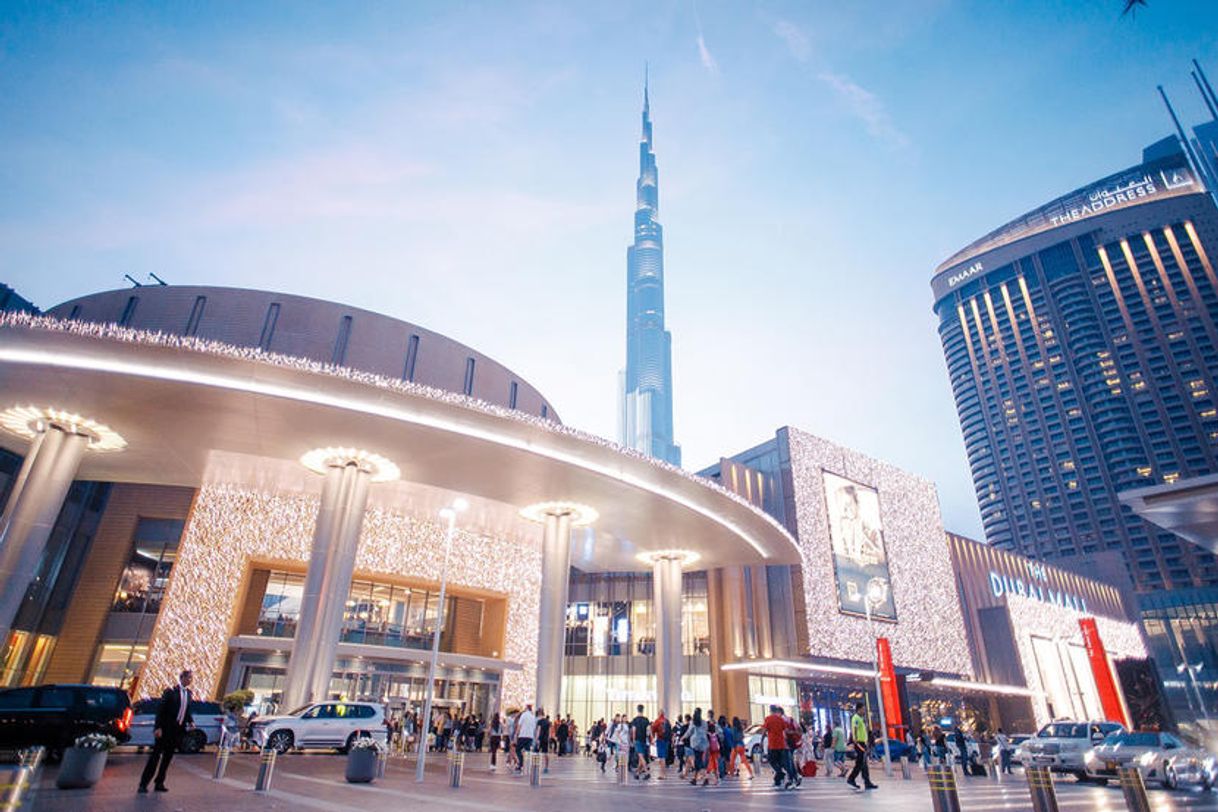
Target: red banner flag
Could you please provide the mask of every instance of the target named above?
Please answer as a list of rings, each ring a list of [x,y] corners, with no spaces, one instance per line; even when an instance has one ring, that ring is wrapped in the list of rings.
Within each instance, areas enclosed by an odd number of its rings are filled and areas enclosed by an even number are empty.
[[[1079,623],[1101,706],[1102,711],[1106,720],[1119,723],[1129,727],[1129,721],[1126,715],[1124,705],[1119,694],[1105,648],[1099,634],[1095,618],[1080,618]]]
[[[888,730],[889,737],[904,741],[902,732],[904,728],[902,712],[889,640],[883,636],[876,639],[878,668],[880,676],[880,689]]]

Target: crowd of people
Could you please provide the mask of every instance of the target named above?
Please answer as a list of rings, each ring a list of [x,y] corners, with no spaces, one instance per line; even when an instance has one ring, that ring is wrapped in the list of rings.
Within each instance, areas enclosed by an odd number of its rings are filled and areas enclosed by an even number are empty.
[[[862,702],[853,709],[846,725],[831,723],[820,732],[773,704],[759,728],[760,739],[747,743],[749,723],[695,707],[693,713],[670,718],[663,710],[652,720],[638,704],[635,715],[617,714],[611,720],[599,719],[583,732],[570,715],[553,717],[531,704],[486,718],[475,714],[456,716],[445,710],[435,713],[427,739],[431,750],[489,751],[491,770],[524,771],[527,753],[538,753],[540,770],[548,773],[551,759],[580,754],[595,759],[601,771],[622,770],[636,781],[677,779],[705,788],[730,780],[754,780],[757,772],[752,756],[762,752],[774,786],[790,790],[800,786],[804,777],[816,775],[822,763],[831,777],[844,778],[849,787],[874,791],[870,762],[885,758],[883,740],[879,731],[868,727]],[[959,763],[967,771],[978,766],[981,754],[960,731],[932,726],[904,734],[903,757],[923,765]],[[387,721],[390,742],[414,742],[418,726],[417,716],[409,713]],[[1010,772],[1012,744],[1001,729],[986,745],[1003,772]]]

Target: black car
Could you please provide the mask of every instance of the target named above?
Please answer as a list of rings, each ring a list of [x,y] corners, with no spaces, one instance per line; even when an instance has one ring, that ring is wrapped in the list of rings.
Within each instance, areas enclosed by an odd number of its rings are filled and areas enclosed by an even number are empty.
[[[0,748],[20,748],[38,745],[46,747],[48,760],[56,760],[79,736],[89,733],[103,733],[113,736],[122,744],[128,740],[132,714],[131,704],[126,692],[116,688],[86,685],[57,684],[0,690]]]

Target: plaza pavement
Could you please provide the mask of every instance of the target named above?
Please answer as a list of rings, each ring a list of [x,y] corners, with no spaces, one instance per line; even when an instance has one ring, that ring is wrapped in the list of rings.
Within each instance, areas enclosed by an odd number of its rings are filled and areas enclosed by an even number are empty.
[[[611,771],[601,775],[593,761],[580,757],[554,759],[541,787],[532,788],[524,777],[488,772],[486,754],[469,755],[462,788],[449,788],[445,758],[431,757],[424,784],[415,783],[414,760],[391,759],[385,777],[370,785],[347,785],[343,775],[345,759],[331,754],[292,754],[278,759],[270,793],[255,793],[253,787],[259,764],[255,753],[234,753],[223,781],[211,780],[215,754],[175,757],[168,781],[170,793],[135,794],[144,756],[131,752],[112,752],[103,780],[91,790],[59,790],[54,787],[55,765],[45,766],[25,809],[52,812],[231,812],[235,810],[264,810],[334,812],[356,809],[377,812],[392,810],[527,810],[573,812],[722,812],[741,810],[826,810],[830,812],[908,812],[932,809],[928,783],[918,769],[909,781],[875,772],[881,789],[871,792],[854,791],[840,779],[806,778],[802,788],[790,791],[774,790],[764,770],[752,781],[727,780],[720,787],[696,788],[677,780],[636,782],[620,787]],[[1030,812],[1032,808],[1022,774],[1000,782],[979,778],[961,780],[961,812]],[[1119,788],[1078,785],[1071,779],[1062,779],[1057,788],[1061,812],[1120,812],[1126,808]],[[1149,793],[1154,812],[1177,810],[1218,810],[1218,794],[1191,789],[1170,793],[1155,789]]]

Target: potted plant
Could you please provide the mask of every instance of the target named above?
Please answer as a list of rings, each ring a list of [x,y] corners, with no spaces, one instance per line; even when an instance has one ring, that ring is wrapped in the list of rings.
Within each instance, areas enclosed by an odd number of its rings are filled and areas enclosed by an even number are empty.
[[[345,776],[347,781],[351,783],[371,783],[376,776],[378,760],[385,749],[379,741],[361,732],[353,742],[348,753]]]
[[[101,733],[89,733],[76,738],[73,746],[66,750],[56,781],[56,786],[61,789],[91,788],[100,780],[106,764],[108,752],[119,743],[114,737]]]

